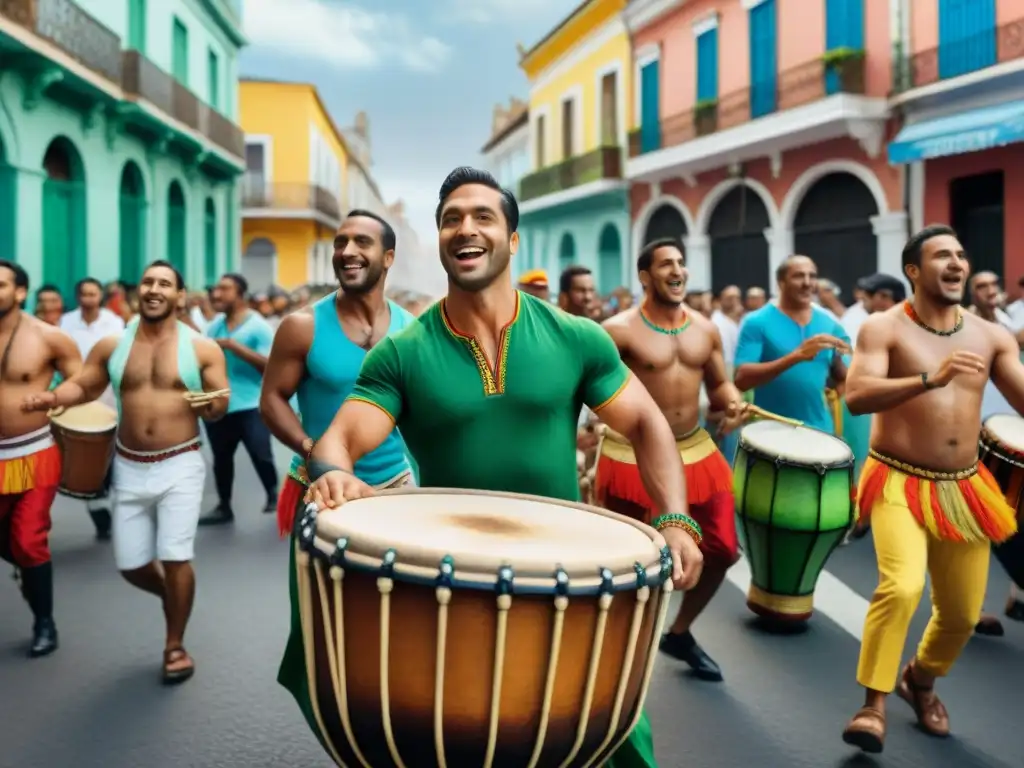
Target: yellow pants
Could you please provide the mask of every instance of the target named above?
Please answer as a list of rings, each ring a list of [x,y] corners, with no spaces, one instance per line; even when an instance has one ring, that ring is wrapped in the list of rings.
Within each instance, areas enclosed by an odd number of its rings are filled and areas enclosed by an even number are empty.
[[[903,488],[907,476],[899,472],[890,472],[881,495],[872,508],[870,517],[879,571],[879,585],[873,596],[866,618],[857,674],[858,683],[868,689],[889,693],[893,691],[898,677],[909,626],[923,593],[926,571],[931,577],[932,615],[917,651],[915,664],[921,672],[936,676],[947,674],[969,640],[980,617],[986,591],[990,552],[990,542],[959,543],[938,539],[930,534],[913,518]]]

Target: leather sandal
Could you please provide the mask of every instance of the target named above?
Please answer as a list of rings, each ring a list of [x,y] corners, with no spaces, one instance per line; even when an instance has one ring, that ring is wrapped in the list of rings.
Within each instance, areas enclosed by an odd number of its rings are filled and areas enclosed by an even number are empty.
[[[914,709],[920,728],[929,735],[942,738],[950,736],[950,725],[948,712],[939,698],[935,695],[933,686],[922,686],[913,679],[913,661],[905,667],[896,691],[898,695]]]
[[[185,649],[181,645],[164,650],[163,673],[162,678],[164,684],[169,685],[181,683],[192,677],[195,671],[195,664]],[[178,666],[184,662],[188,663],[183,666]]]
[[[869,754],[880,754],[883,750],[886,731],[886,722],[885,713],[873,707],[863,706],[853,717],[843,732],[843,741]]]

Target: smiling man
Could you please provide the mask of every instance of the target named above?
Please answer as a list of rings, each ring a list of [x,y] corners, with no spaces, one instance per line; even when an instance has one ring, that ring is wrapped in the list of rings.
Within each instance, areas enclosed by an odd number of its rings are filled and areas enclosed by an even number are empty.
[[[656,403],[621,361],[615,345],[597,323],[571,315],[513,288],[510,264],[519,244],[517,202],[489,173],[459,167],[442,183],[436,214],[440,259],[450,282],[447,295],[398,335],[386,337],[367,354],[354,390],[312,452],[307,468],[313,482],[308,498],[323,509],[374,493],[353,471],[356,462],[384,442],[397,425],[418,465],[422,486],[517,492],[575,501],[579,495],[575,450],[576,422],[583,403],[633,443],[646,488],[660,513],[677,513],[671,518],[687,521],[685,483],[672,432]],[[674,559],[673,576],[679,588],[690,588],[698,581],[704,560],[697,545],[701,530],[695,522],[692,527],[662,527]],[[655,766],[649,722],[645,718],[606,765],[612,768]]]

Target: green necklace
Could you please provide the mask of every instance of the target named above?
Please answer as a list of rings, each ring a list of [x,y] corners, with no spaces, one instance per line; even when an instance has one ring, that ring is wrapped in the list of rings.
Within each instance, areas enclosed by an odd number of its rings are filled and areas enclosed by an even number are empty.
[[[658,333],[673,336],[680,334],[688,328],[691,322],[689,313],[686,313],[684,321],[680,326],[673,328],[665,328],[656,324],[648,318],[642,308],[639,311],[642,319],[647,326],[652,330]]]

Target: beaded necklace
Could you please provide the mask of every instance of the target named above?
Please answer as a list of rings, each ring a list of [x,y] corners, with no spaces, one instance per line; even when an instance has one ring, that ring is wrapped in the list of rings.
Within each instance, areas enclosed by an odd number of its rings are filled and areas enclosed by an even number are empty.
[[[947,337],[952,335],[961,330],[964,324],[964,315],[960,308],[957,309],[957,320],[953,328],[948,330],[942,330],[936,329],[924,323],[918,315],[909,299],[904,301],[904,310],[906,315],[921,328],[935,335]]]
[[[685,313],[682,324],[674,328],[665,328],[656,324],[648,318],[642,307],[639,309],[640,315],[645,324],[652,330],[659,333],[672,336],[678,335],[684,331],[689,327],[691,320],[688,312]]]

